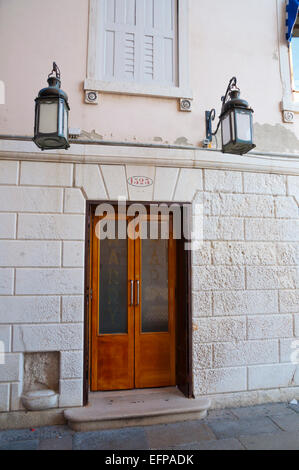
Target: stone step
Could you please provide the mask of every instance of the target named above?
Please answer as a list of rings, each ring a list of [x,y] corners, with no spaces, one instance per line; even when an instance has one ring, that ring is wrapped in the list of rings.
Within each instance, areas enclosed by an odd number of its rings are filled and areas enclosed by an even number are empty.
[[[205,398],[197,399],[188,399],[175,387],[166,387],[168,388],[109,392],[102,392],[90,393],[89,398],[89,404],[85,407],[65,410],[64,415],[70,428],[76,431],[90,431],[106,429],[113,429],[125,427],[150,425],[200,419],[205,417],[211,404],[210,400]]]

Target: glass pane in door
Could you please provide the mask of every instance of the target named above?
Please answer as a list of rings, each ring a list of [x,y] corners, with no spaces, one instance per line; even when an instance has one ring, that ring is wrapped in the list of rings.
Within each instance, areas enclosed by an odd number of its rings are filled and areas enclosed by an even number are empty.
[[[127,307],[128,303],[127,299],[128,293],[128,243],[127,239],[113,240],[105,239],[100,241],[100,264],[99,287],[99,334],[114,334],[127,333],[128,329],[128,312]]]
[[[149,239],[149,222],[148,224],[148,238],[141,240],[141,277],[142,281],[141,296],[141,307],[142,327],[141,329],[143,333],[154,332],[168,332],[168,239]]]

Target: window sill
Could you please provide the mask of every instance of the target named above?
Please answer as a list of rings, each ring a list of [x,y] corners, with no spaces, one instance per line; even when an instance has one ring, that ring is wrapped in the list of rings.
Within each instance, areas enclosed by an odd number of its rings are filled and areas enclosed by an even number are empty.
[[[182,98],[193,99],[192,90],[179,87],[165,87],[167,88],[152,86],[147,86],[140,84],[132,83],[110,82],[86,78],[84,82],[84,90],[88,90],[97,91],[102,93],[123,94],[130,95],[145,96],[167,98]]]

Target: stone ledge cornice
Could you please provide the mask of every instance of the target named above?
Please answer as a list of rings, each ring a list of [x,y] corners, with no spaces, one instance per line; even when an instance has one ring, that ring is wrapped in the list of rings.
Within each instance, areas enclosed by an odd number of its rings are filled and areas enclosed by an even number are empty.
[[[32,141],[0,140],[0,159],[28,161],[100,164],[131,165],[145,165],[165,167],[188,168],[204,168],[239,171],[270,173],[293,175],[299,175],[299,155],[281,155],[249,154],[242,156],[222,153],[218,151],[194,148],[171,148],[122,145],[96,144],[71,144],[69,151],[60,150],[45,152],[39,151]]]

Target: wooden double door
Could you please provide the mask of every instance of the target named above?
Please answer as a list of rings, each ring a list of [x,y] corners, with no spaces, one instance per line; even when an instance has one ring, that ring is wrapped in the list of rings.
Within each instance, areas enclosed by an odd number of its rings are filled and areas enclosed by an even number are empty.
[[[115,229],[114,237],[102,239],[99,235],[102,218],[94,217],[92,245],[92,290],[91,321],[91,390],[115,390],[169,386],[176,384],[175,343],[176,331],[175,327],[176,255],[176,244],[172,234],[172,217],[167,218],[144,216],[137,226],[133,218],[125,216],[121,217],[115,216],[109,218]],[[165,223],[168,227],[169,237],[165,237],[166,230]],[[150,237],[151,229],[154,234],[154,238]]]

